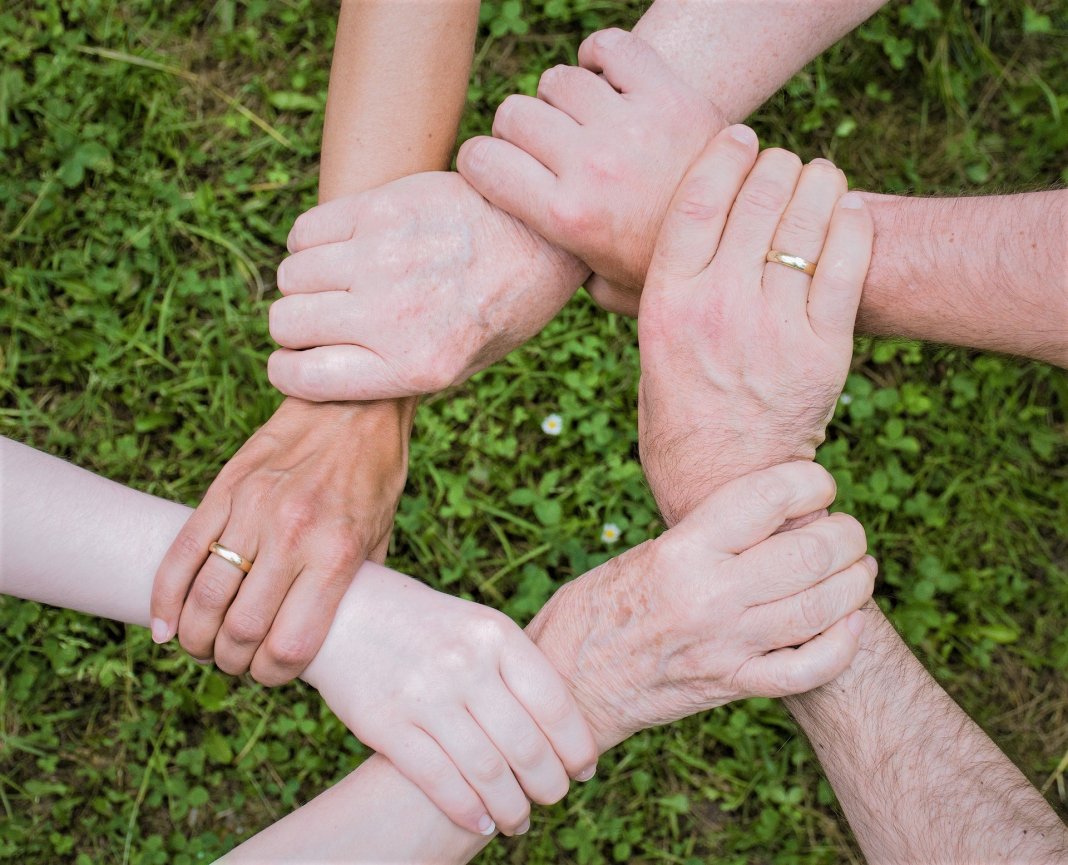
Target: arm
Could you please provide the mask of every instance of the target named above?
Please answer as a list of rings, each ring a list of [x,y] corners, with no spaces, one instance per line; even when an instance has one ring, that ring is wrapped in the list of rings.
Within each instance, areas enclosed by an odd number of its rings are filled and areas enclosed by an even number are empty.
[[[752,158],[727,131],[712,142],[687,175],[671,205],[653,257],[639,315],[643,370],[639,396],[640,443],[650,484],[669,524],[683,517],[725,477],[778,461],[785,445],[795,457],[812,455],[850,364],[852,324],[871,249],[872,222],[861,196],[853,192],[838,198],[846,184],[829,164],[792,165],[781,151],[766,150],[748,171]],[[887,863],[1004,861],[1053,863],[1068,855],[1068,834],[1046,802],[987,737],[955,705],[915,659],[875,607],[869,606],[869,622],[858,657],[838,681],[788,701],[820,757],[868,860]],[[761,260],[767,248],[789,249],[820,263],[813,277]],[[716,202],[730,199],[749,170],[728,219]],[[774,189],[795,189],[790,203]]]
[[[1068,830],[1038,791],[975,722],[964,713],[918,661],[878,608],[872,603],[865,610],[868,619],[858,656],[847,671],[831,684],[785,701],[812,743],[868,863],[946,863],[979,862],[1052,865],[1068,859]]]
[[[545,240],[546,232],[514,206],[503,209],[522,217],[522,222],[488,204],[457,177],[426,174],[314,209],[299,219],[290,238],[291,257],[280,272],[279,285],[286,296],[271,307],[271,334],[283,348],[270,357],[269,374],[273,384],[287,394],[313,400],[383,398],[438,391],[465,379],[533,336],[556,314],[590,272],[583,262]],[[675,69],[738,117],[746,114],[802,65],[882,5],[874,0],[780,3],[754,31],[750,4],[658,0],[637,25],[639,33],[671,58]],[[477,191],[499,204],[488,185],[517,192],[525,179],[487,164]],[[472,148],[466,144],[458,161],[462,172],[470,180]],[[700,117],[686,112],[687,137]],[[662,184],[669,199],[675,183]],[[391,304],[381,302],[387,285]],[[719,131],[720,119],[707,132]],[[536,127],[551,137],[550,127]]]
[[[662,6],[658,2],[636,29],[658,48],[619,31],[605,31],[586,39],[579,51],[580,68],[558,67],[543,75],[538,100],[513,95],[501,105],[495,118],[493,139],[473,139],[461,149],[457,167],[487,198],[588,263],[598,276],[587,284],[591,294],[605,308],[635,316],[656,233],[678,181],[707,140],[726,120],[743,117],[753,106],[765,66],[756,65],[756,80],[748,82],[749,67],[714,63],[715,54],[688,42],[681,4],[663,7],[671,39],[643,26]],[[858,325],[866,331],[1010,352],[1062,365],[1068,365],[1068,299],[1059,259],[1068,227],[1068,194],[1062,191],[998,197],[930,199],[866,195],[876,227],[873,262],[863,290]],[[798,58],[796,40],[770,38],[761,23],[757,34],[773,65]],[[713,46],[721,36],[703,30],[712,20],[695,18],[691,29]],[[834,4],[807,4],[807,14],[818,16]],[[678,60],[685,46],[694,50],[690,66]],[[601,73],[614,88],[594,86],[594,73]],[[727,13],[723,38],[730,36],[736,20]],[[715,89],[701,72],[720,70]],[[794,22],[794,12],[774,21]],[[557,132],[551,140],[541,132],[545,128]],[[732,11],[743,4],[723,4]]]
[[[1068,285],[1064,273],[1064,254],[1068,247],[1068,190],[1007,195],[958,198],[918,198],[865,194],[875,222],[875,247],[857,323],[867,332],[961,345],[1035,358],[1062,367],[1068,367]]]
[[[856,610],[870,597],[875,571],[861,526],[846,515],[834,515],[790,535],[773,534],[783,520],[823,507],[833,498],[833,481],[819,466],[795,462],[726,486],[697,509],[692,519],[565,586],[550,601],[527,630],[565,678],[594,730],[597,752],[606,750],[636,731],[750,695],[776,696],[810,689],[838,675],[855,656],[862,617]],[[0,588],[2,592],[143,625],[147,623],[152,563],[184,521],[189,509],[128,489],[7,439],[0,439],[5,495],[0,505]],[[375,755],[345,780],[233,852],[232,860],[464,862],[488,840],[453,824],[385,758]],[[440,630],[451,645],[439,647],[439,656],[457,655],[463,668],[475,665],[494,612],[438,593],[395,572],[367,562],[349,586],[320,653],[303,674],[347,724],[368,683],[353,689],[351,671],[369,667],[366,644],[382,642],[387,653],[397,651],[390,634],[403,630],[405,642]],[[517,661],[512,687],[545,688],[530,674],[536,659],[512,654],[493,661],[503,667]],[[397,662],[425,700],[434,688],[418,678],[422,660],[406,658],[402,647]],[[824,565],[817,575],[797,565],[801,549],[824,549]],[[463,605],[483,612],[455,619],[440,605]],[[373,712],[389,719],[393,704],[380,698]],[[557,725],[569,699],[552,701]],[[448,680],[462,672],[445,670],[437,676]],[[469,630],[481,631],[474,641],[463,639]],[[419,767],[433,776],[432,764]]]
[[[410,430],[416,404],[413,400],[367,404],[315,404],[289,398],[222,470],[160,564],[153,599],[153,636],[162,642],[176,635],[195,658],[213,658],[222,670],[235,675],[250,670],[264,684],[279,684],[297,675],[316,653],[350,577],[364,559],[384,560],[394,514],[406,477]],[[375,186],[401,175],[445,167],[462,110],[477,18],[478,0],[396,3],[380,0],[347,0],[341,7],[328,100],[320,183],[321,200]],[[231,565],[206,552],[215,540],[256,562],[247,580]]]

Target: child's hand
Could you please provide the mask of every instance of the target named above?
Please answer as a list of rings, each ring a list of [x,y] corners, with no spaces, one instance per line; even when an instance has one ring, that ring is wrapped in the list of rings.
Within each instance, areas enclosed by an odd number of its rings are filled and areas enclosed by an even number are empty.
[[[499,107],[493,125],[493,138],[479,137],[464,143],[457,157],[458,170],[487,199],[588,264],[601,278],[587,285],[596,302],[609,309],[634,316],[659,227],[675,189],[692,160],[725,122],[715,107],[699,93],[677,78],[652,47],[626,31],[611,29],[590,35],[579,48],[579,67],[555,66],[541,76],[538,99],[512,94]]]
[[[531,801],[554,804],[568,792],[570,778],[587,779],[593,772],[598,754],[591,732],[562,678],[514,622],[494,610],[435,591],[414,580],[370,563],[361,569],[340,609],[322,649],[303,677],[318,689],[329,706],[360,740],[385,756],[461,828],[490,835],[496,827],[508,835],[526,832]]]

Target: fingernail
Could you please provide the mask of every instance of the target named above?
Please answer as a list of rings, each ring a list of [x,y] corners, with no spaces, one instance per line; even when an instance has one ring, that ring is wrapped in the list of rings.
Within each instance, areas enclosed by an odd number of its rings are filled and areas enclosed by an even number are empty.
[[[490,836],[497,830],[494,821],[487,815],[483,815],[478,822],[478,830],[481,835],[486,836]]]
[[[839,207],[846,209],[861,209],[864,205],[863,199],[859,193],[853,192],[848,192],[839,199]]]
[[[276,272],[276,287],[284,294],[286,281],[285,273],[286,271],[285,260],[278,265]]]
[[[750,146],[756,144],[757,140],[756,133],[749,127],[743,124],[737,124],[730,127],[728,131],[730,136],[740,143]]]
[[[596,764],[583,770],[576,776],[576,780],[580,782],[585,782],[590,780],[595,775],[596,769]]]
[[[518,836],[526,833],[530,828],[530,822],[528,818],[519,826],[514,834]]]
[[[151,623],[151,628],[152,638],[156,644],[161,644],[169,641],[172,635],[171,630],[165,621],[159,618],[152,618]]]
[[[864,558],[865,564],[870,571],[873,577],[877,576],[879,572],[879,568],[877,560],[873,557],[867,554]]]
[[[859,610],[852,613],[847,619],[846,623],[848,628],[853,635],[859,637],[864,629],[865,623],[865,615]]]
[[[200,659],[193,657],[192,659],[198,664],[202,665],[206,665],[211,663],[211,658],[204,659]]]
[[[822,157],[818,157],[811,160],[810,165],[817,165],[828,166],[834,168],[834,163]]]

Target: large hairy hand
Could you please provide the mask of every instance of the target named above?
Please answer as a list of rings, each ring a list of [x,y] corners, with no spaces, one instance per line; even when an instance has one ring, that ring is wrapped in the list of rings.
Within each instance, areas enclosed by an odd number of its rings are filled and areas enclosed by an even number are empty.
[[[836,486],[827,472],[814,463],[794,462],[746,476],[720,488],[676,527],[612,560],[558,591],[529,626],[528,633],[570,684],[604,751],[638,730],[668,722],[751,695],[778,697],[810,690],[833,679],[847,667],[855,655],[864,618],[857,610],[870,598],[876,572],[875,560],[866,555],[865,531],[855,519],[838,513],[789,532],[775,534],[783,522],[824,508],[832,502]]]
[[[178,634],[182,646],[197,659],[212,659],[227,673],[240,674],[250,670],[259,682],[275,686],[296,677],[315,656],[329,628],[334,612],[359,565],[370,556],[383,559],[395,511],[406,477],[409,433],[414,404],[406,403],[351,405],[314,404],[287,399],[269,421],[259,429],[225,466],[171,546],[156,575],[152,596],[153,636],[161,642]],[[213,540],[255,562],[249,575],[208,550]]]
[[[789,460],[813,458],[846,379],[852,355],[854,322],[872,248],[872,220],[859,195],[847,194],[844,174],[821,158],[803,167],[796,155],[771,148],[757,158],[755,135],[746,140],[729,128],[712,140],[680,185],[660,234],[641,301],[639,320],[642,372],[639,393],[640,448],[646,476],[670,526],[721,484],[746,472]],[[819,263],[814,276],[764,259],[772,248]]]
[[[726,123],[719,111],[698,92],[679,80],[651,46],[627,32],[613,28],[590,35],[579,48],[579,67],[555,66],[541,76],[537,98],[511,95],[497,108],[492,137],[478,137],[465,142],[457,157],[458,169],[486,198],[587,263],[598,276],[586,286],[596,301],[607,309],[636,317],[642,288],[657,234],[675,189],[695,156]]]
[[[360,194],[337,199],[312,209],[297,220],[289,239],[291,254],[278,269],[278,287],[285,296],[270,307],[271,334],[283,348],[270,357],[268,371],[272,383],[286,394],[314,401],[383,399],[436,392],[462,380],[500,358],[538,332],[569,299],[587,272],[582,265],[488,202],[455,173],[436,172],[413,175]]]
[[[495,825],[507,834],[521,834],[529,824],[530,799],[542,804],[554,804],[568,792],[570,777],[588,779],[598,759],[593,736],[563,679],[514,622],[495,610],[443,594],[394,571],[368,564],[361,569],[342,606],[321,651],[304,675],[357,738],[384,755],[458,825],[475,833],[492,834]]]

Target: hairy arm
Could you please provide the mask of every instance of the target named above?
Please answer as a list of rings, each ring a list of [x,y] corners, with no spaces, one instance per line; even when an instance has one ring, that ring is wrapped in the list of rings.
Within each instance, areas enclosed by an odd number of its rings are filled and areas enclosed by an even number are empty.
[[[948,343],[1033,357],[1062,367],[1068,366],[1068,282],[1063,269],[1068,246],[1068,190],[963,198],[918,198],[864,194],[875,221],[875,245],[857,325],[866,332]]]
[[[872,863],[1049,863],[1064,862],[1068,856],[1068,831],[1041,795],[997,746],[930,676],[876,606],[869,603],[860,652],[849,670],[832,683],[802,695],[786,698],[787,705],[809,737],[867,860]]]

